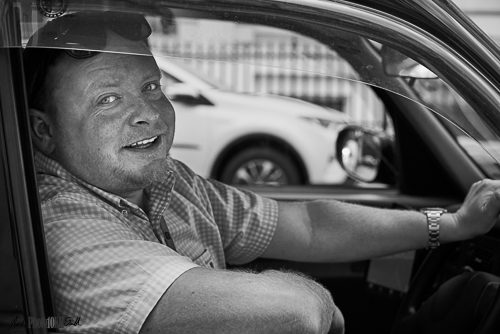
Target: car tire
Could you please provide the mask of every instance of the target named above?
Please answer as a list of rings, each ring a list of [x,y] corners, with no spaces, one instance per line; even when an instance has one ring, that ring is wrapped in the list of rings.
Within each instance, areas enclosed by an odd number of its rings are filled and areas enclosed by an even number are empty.
[[[300,184],[300,176],[299,169],[289,156],[275,149],[258,147],[252,147],[244,150],[231,158],[222,170],[220,181],[227,184],[244,185],[289,185]]]

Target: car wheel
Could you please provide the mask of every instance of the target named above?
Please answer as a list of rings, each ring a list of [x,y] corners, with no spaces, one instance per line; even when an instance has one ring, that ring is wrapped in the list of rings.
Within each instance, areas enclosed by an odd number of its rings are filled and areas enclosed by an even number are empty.
[[[300,184],[300,176],[298,168],[288,156],[277,150],[269,148],[252,147],[239,153],[229,160],[229,161],[223,169],[220,180],[225,183],[229,184],[250,185],[277,185]]]

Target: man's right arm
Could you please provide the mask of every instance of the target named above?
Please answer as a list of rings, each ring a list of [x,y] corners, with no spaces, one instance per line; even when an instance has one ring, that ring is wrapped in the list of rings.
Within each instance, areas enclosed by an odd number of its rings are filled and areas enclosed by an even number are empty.
[[[140,333],[218,333],[328,333],[333,320],[333,326],[340,328],[338,333],[343,333],[343,320],[342,315],[335,305],[329,292],[313,280],[294,273],[275,271],[266,271],[257,274],[243,271],[217,270],[202,268],[193,268],[180,275],[161,298],[144,323]]]

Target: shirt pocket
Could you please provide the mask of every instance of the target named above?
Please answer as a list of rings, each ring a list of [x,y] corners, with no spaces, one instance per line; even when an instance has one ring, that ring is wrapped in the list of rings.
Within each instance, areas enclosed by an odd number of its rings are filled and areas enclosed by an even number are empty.
[[[214,268],[214,264],[212,258],[212,256],[209,250],[207,249],[203,249],[202,254],[192,260],[195,263],[200,266],[210,268]]]

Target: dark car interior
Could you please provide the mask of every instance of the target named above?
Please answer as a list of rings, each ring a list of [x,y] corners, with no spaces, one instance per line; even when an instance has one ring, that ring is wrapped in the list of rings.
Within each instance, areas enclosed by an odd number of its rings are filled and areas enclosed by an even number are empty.
[[[431,110],[422,103],[409,82],[402,78],[389,77],[384,74],[379,53],[367,39],[387,44],[404,52],[412,51],[411,56],[439,72],[445,80],[468,94],[468,102],[475,108],[481,106],[493,112],[491,102],[479,101],[477,90],[464,89],[469,82],[453,73],[453,64],[443,64],[434,53],[426,58],[423,48],[410,48],[406,40],[380,35],[375,28],[366,28],[349,13],[325,14],[303,11],[293,5],[288,6],[295,11],[283,12],[283,8],[247,3],[237,6],[226,1],[212,8],[210,15],[196,13],[196,9],[206,9],[207,4],[190,2],[189,11],[181,12],[188,16],[207,16],[223,20],[279,27],[306,35],[328,46],[349,62],[359,75],[360,81],[367,82],[383,103],[394,125],[395,137],[394,157],[389,158],[396,182],[388,187],[300,186],[246,188],[275,199],[291,201],[298,200],[334,199],[371,206],[407,210],[418,210],[424,207],[442,207],[451,212],[458,210],[471,184],[488,175],[463,150],[448,129],[450,124],[439,112]],[[445,245],[434,251],[423,249],[385,261],[369,260],[350,263],[320,264],[258,259],[244,266],[259,271],[272,268],[297,270],[313,277],[330,290],[345,319],[347,333],[452,333],[500,333],[500,222],[495,226],[487,235],[463,242]],[[0,227],[0,296],[0,331],[12,327],[13,319],[21,323],[24,315],[36,316],[53,313],[48,270],[39,208],[26,108],[20,49],[14,48],[0,48],[0,142],[0,213],[2,217]],[[412,284],[407,292],[375,279],[374,273],[382,267],[389,272],[402,263],[410,268],[406,280]],[[424,15],[406,17],[397,6],[392,7],[388,2],[365,1],[364,4],[398,14],[438,35],[442,35]],[[171,9],[182,8],[187,4],[173,2]],[[491,124],[499,124],[497,115],[490,118]],[[133,0],[126,5],[135,8]],[[162,11],[151,7],[154,14]]]

